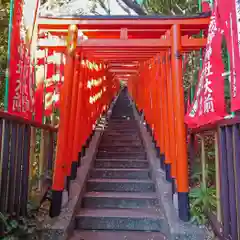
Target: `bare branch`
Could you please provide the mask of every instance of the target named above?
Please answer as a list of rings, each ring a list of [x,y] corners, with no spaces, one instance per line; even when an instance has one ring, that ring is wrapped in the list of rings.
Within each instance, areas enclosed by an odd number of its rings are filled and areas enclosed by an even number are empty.
[[[131,15],[131,13],[129,9],[130,8],[125,7],[120,0],[116,0],[120,7],[129,15]]]
[[[135,11],[138,15],[147,15],[147,13],[142,9],[140,5],[135,2],[134,2],[131,0],[120,0],[123,2],[130,8]]]

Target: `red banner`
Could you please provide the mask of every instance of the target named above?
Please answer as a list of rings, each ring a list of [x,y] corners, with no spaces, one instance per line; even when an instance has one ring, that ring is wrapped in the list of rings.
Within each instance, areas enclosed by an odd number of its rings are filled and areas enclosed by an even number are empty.
[[[33,31],[37,14],[39,4],[38,0],[33,0],[29,1],[25,0],[14,0],[14,7],[11,38],[10,47],[10,54],[9,77],[8,100],[8,112],[12,114],[21,116],[28,119],[32,119],[32,115],[34,111],[34,83],[35,85],[34,68],[32,62],[32,53],[31,42],[32,44]],[[28,10],[32,10],[30,14]]]
[[[219,20],[216,14],[216,7],[212,14],[208,32],[208,40],[206,48],[203,64],[203,68],[201,72],[193,103],[192,104],[185,118],[186,123],[192,128],[199,127],[206,124],[213,123],[218,120],[222,119],[225,115],[224,92],[224,80],[222,74],[224,71],[224,67],[221,56],[221,51],[222,35],[221,30],[219,26]]]
[[[240,41],[240,3],[238,3],[238,0],[221,0],[217,2],[219,10],[219,14],[221,21],[221,25],[224,31],[224,34],[226,38],[228,51],[230,56],[231,80],[231,111],[235,111],[240,109],[240,67],[239,69],[240,63],[240,49],[239,45]]]

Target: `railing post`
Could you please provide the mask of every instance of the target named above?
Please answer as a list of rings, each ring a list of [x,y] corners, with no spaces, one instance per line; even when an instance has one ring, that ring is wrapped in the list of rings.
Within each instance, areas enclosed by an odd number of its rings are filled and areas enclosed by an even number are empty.
[[[220,194],[221,198],[222,214],[223,224],[223,231],[224,237],[228,238],[230,235],[230,210],[229,187],[230,189],[228,178],[228,173],[227,168],[228,170],[227,157],[227,150],[226,148],[227,144],[225,127],[219,127],[218,131],[219,137],[219,147],[220,167],[220,178],[221,190]]]
[[[215,170],[216,174],[215,178],[216,182],[216,191],[217,209],[217,218],[218,222],[222,222],[221,204],[220,198],[221,194],[220,176],[220,170],[219,153],[218,136],[217,130],[214,135],[215,154]]]
[[[16,171],[16,180],[20,182],[22,182],[22,171],[23,155],[23,151],[24,133],[24,126],[23,124],[19,124],[17,134],[17,152]],[[17,217],[19,217],[20,213],[20,197],[22,193],[21,185],[20,184],[16,184],[15,187],[14,206],[14,212],[15,212]]]
[[[230,214],[230,219],[231,225],[230,223],[231,231],[231,238],[234,239],[238,239],[237,214],[236,196],[235,181],[235,173],[234,160],[233,141],[233,127],[231,126],[226,126],[225,130],[226,132],[226,140],[227,160],[227,168],[225,171],[227,170],[229,187],[229,194]]]
[[[16,155],[17,149],[17,131],[18,125],[16,122],[12,122],[11,125],[11,130],[10,149],[9,169],[8,196],[8,208],[7,210],[9,214],[13,214],[14,210],[14,196],[15,188],[16,184],[19,184],[19,179],[16,179],[15,176],[17,159],[18,160]]]
[[[74,69],[74,57],[76,46],[78,33],[78,29],[76,25],[70,25],[68,32],[68,38],[67,53],[65,69],[65,78],[63,86],[61,90],[60,107],[60,113],[61,115],[59,127],[58,140],[56,158],[53,177],[52,194],[52,200],[50,210],[50,216],[54,217],[59,215],[61,211],[62,199],[62,195],[65,185],[65,178],[67,174],[67,165],[68,163],[66,157],[66,144],[68,140],[66,137],[68,134],[70,121],[69,117],[70,113],[71,100],[73,79]]]
[[[46,137],[45,130],[43,129],[40,130],[41,132],[40,149],[39,161],[38,166],[39,164],[39,172],[40,176],[42,176],[45,170],[45,159],[46,161],[45,156],[46,152],[45,145],[46,140],[45,137]],[[39,190],[41,190],[42,186],[42,183],[41,178],[38,183]]]
[[[181,46],[181,30],[179,25],[173,25],[171,31],[171,49],[172,55],[171,59],[172,67],[172,72],[173,94],[173,100],[176,123],[175,135],[177,150],[177,186],[179,209],[179,216],[181,220],[185,221],[189,221],[190,216],[189,213],[189,199],[188,192],[189,188],[188,177],[188,162],[187,153],[186,132],[184,120],[184,95],[183,82],[182,69]]]
[[[202,170],[201,168],[202,172],[202,182],[204,187],[207,187],[206,170],[206,158],[205,145],[205,141],[203,133],[200,137],[201,143],[201,166]]]
[[[30,125],[24,125],[23,128],[23,150],[22,148],[23,154],[23,160],[21,168],[22,168],[22,175],[21,188],[22,188],[20,200],[21,207],[20,212],[22,216],[26,216],[27,214],[28,192],[29,193],[28,188],[29,190],[29,164],[30,146],[31,130]]]
[[[239,124],[234,124],[233,127],[233,154],[235,170],[235,175],[236,191],[236,195],[237,205],[236,210],[237,208],[238,225],[238,229],[240,229],[240,163],[239,159],[240,153],[240,133]],[[239,232],[239,238],[240,236],[240,230]],[[221,194],[221,189],[220,192]]]
[[[7,209],[7,193],[8,181],[9,173],[8,169],[9,157],[9,152],[10,148],[9,144],[10,138],[10,121],[8,120],[3,120],[2,140],[3,146],[2,144],[1,161],[1,172],[0,170],[1,182],[0,201],[0,212],[4,213]]]

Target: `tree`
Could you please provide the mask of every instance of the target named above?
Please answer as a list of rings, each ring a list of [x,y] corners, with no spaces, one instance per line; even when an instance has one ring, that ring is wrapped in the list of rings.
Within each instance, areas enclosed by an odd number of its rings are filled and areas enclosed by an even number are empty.
[[[9,0],[0,0],[0,107],[3,107],[4,97],[4,93],[5,83],[4,79],[5,77],[5,73],[7,66],[7,58],[8,38],[8,24],[10,5]]]
[[[188,15],[197,13],[198,9],[198,4],[197,0],[145,0],[143,5],[149,14],[153,14],[170,15]]]
[[[128,9],[132,9],[133,10],[139,15],[184,15],[193,14],[197,12],[198,10],[198,0],[116,0],[119,5],[121,6],[122,4],[126,5]],[[100,5],[102,8],[106,10],[106,13],[109,13],[108,4],[108,0],[88,0],[90,1]]]

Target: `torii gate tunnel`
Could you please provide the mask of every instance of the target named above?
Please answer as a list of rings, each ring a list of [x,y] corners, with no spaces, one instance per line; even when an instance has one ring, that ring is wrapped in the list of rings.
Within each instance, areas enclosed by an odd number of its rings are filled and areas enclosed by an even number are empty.
[[[39,33],[45,31],[58,36],[68,36],[67,45],[39,45],[40,49],[48,48],[58,52],[65,52],[66,56],[65,73],[65,80],[61,91],[60,106],[61,120],[59,128],[58,143],[53,182],[53,197],[51,209],[51,216],[56,216],[60,214],[62,193],[65,188],[65,180],[75,178],[79,160],[79,153],[84,151],[87,140],[92,133],[93,125],[110,103],[120,88],[119,80],[124,80],[127,84],[129,92],[137,107],[138,111],[143,111],[146,121],[151,129],[161,157],[161,166],[166,172],[166,179],[172,182],[178,194],[179,210],[179,217],[185,221],[189,221],[189,207],[188,192],[189,188],[188,177],[188,162],[186,136],[186,131],[184,121],[184,96],[182,66],[182,53],[203,49],[207,42],[206,38],[202,38],[201,32],[207,30],[210,20],[209,16],[202,16],[188,17],[88,17],[74,18],[50,18],[42,17],[39,21]],[[94,78],[89,79],[91,70],[85,66],[94,61],[98,65]],[[89,39],[77,42],[79,30]],[[92,108],[86,107],[91,95],[96,96],[90,100]],[[92,81],[89,88],[89,81],[95,78],[103,81]],[[95,86],[94,90],[90,86]]]

